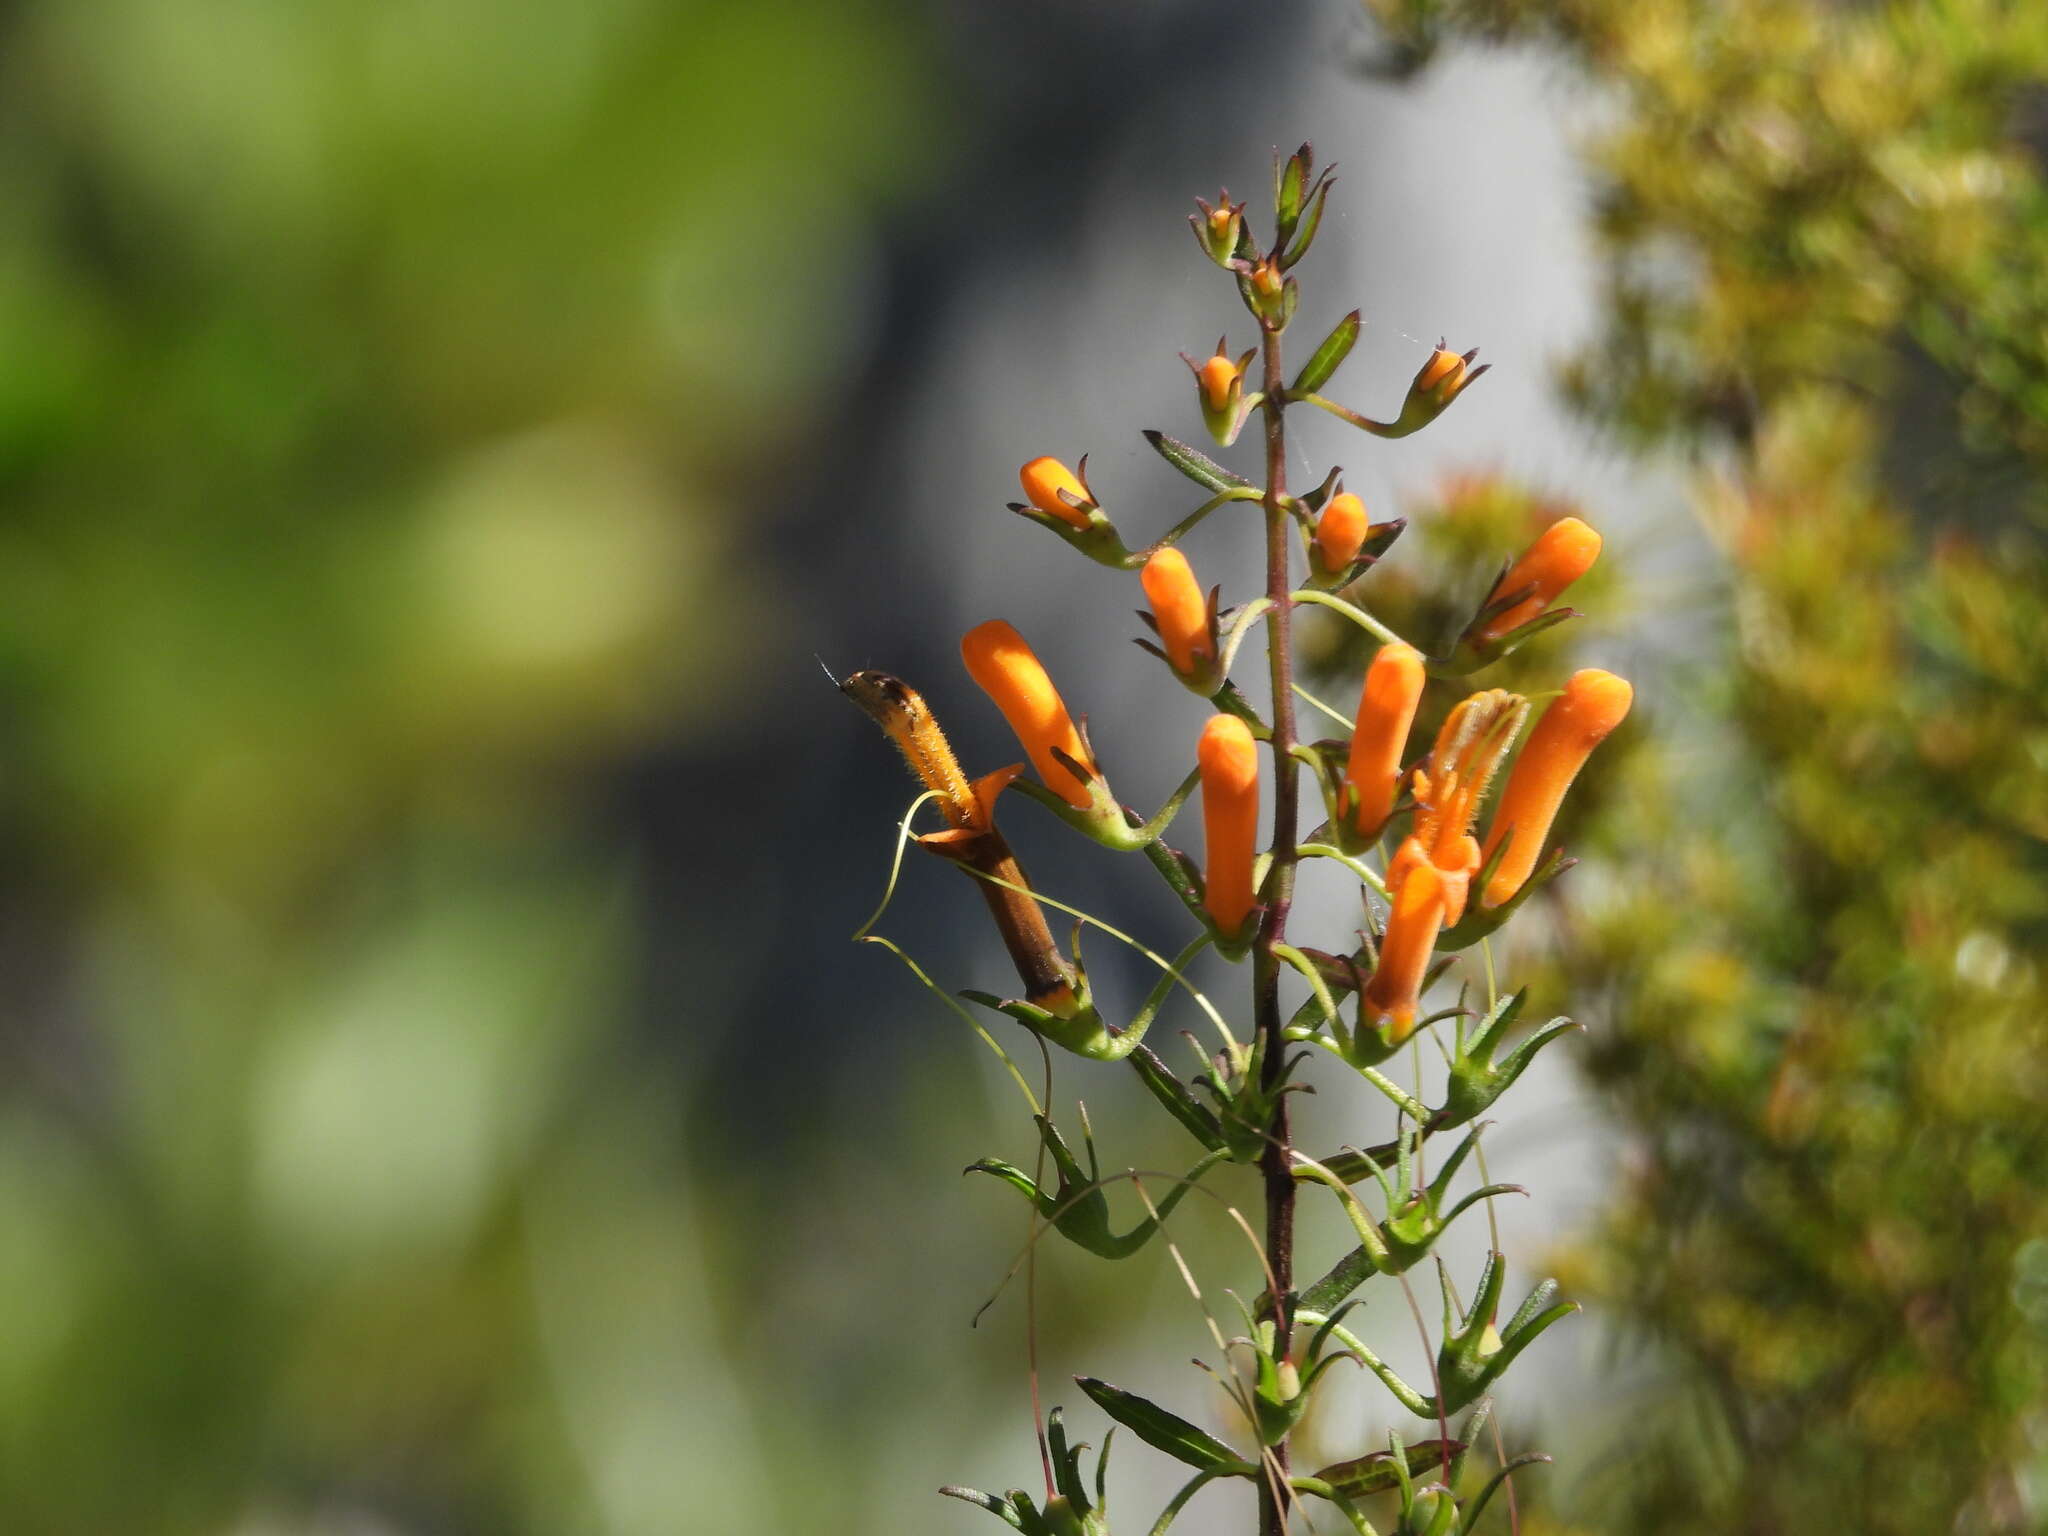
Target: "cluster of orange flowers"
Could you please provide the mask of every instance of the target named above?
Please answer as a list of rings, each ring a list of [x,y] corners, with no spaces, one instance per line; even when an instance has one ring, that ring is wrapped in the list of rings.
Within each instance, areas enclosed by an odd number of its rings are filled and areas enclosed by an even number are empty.
[[[1389,913],[1363,999],[1368,1017],[1396,1041],[1414,1030],[1420,994],[1441,932],[1459,923],[1474,902],[1473,881],[1484,876],[1475,905],[1494,912],[1516,898],[1536,871],[1563,796],[1596,747],[1627,715],[1633,696],[1627,681],[1597,668],[1577,671],[1527,735],[1503,786],[1483,845],[1476,831],[1492,780],[1522,734],[1530,701],[1504,689],[1475,692],[1452,709],[1427,757],[1403,770],[1412,728],[1429,670],[1422,653],[1398,641],[1381,647],[1368,666],[1345,762],[1335,838],[1354,847],[1374,844],[1397,815],[1412,811],[1410,826],[1386,867]],[[1108,798],[1099,769],[1048,674],[1016,629],[993,619],[964,636],[962,654],[972,678],[1000,708],[1043,782],[1078,811],[1100,810]],[[1257,738],[1244,718],[1219,712],[1204,723],[1196,748],[1204,821],[1204,905],[1220,939],[1243,939],[1254,917],[1260,791]],[[1481,642],[1498,641],[1534,620],[1596,561],[1600,535],[1574,516],[1549,526],[1496,583],[1468,634]],[[1184,555],[1170,545],[1152,554],[1139,573],[1165,656],[1175,672],[1210,693],[1218,654],[1217,614]],[[1341,492],[1328,500],[1314,526],[1312,560],[1323,571],[1342,572],[1356,560],[1371,525],[1359,497]],[[1058,461],[1042,457],[1023,467],[1020,478],[1031,505],[1080,527],[1094,502],[1079,480]]]

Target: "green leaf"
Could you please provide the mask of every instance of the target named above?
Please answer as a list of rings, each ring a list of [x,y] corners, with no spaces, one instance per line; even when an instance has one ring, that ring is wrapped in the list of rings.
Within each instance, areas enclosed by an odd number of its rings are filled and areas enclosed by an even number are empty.
[[[1338,1493],[1353,1498],[1390,1490],[1399,1485],[1401,1477],[1392,1451],[1384,1451],[1329,1466],[1313,1474],[1314,1478],[1328,1484]],[[1405,1469],[1411,1477],[1423,1474],[1433,1467],[1439,1467],[1466,1448],[1463,1441],[1428,1440],[1405,1447]]]
[[[1193,447],[1153,429],[1146,429],[1143,435],[1155,450],[1170,464],[1193,481],[1214,492],[1251,488],[1252,482],[1221,467]]]
[[[1358,339],[1362,324],[1361,311],[1353,310],[1342,319],[1317,348],[1302,369],[1290,389],[1291,394],[1315,393],[1330,378],[1346,358]]]
[[[1149,1445],[1197,1469],[1220,1474],[1236,1472],[1249,1476],[1256,1471],[1233,1450],[1205,1431],[1140,1396],[1092,1377],[1076,1377],[1077,1384],[1113,1419],[1128,1428]]]

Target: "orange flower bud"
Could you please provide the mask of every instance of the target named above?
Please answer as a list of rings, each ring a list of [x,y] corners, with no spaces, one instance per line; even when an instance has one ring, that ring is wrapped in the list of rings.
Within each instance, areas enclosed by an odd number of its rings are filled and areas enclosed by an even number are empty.
[[[1061,698],[1035,654],[1012,626],[1002,620],[990,620],[967,632],[961,643],[962,657],[974,681],[996,703],[1020,741],[1043,782],[1075,808],[1086,811],[1094,806],[1092,788],[1054,755],[1057,749],[1093,773],[1094,766]]]
[[[1064,491],[1088,506],[1093,506],[1093,499],[1079,480],[1063,463],[1053,457],[1039,457],[1021,467],[1020,479],[1026,499],[1031,505],[1076,527],[1086,528],[1090,521],[1088,512],[1064,502],[1058,493]]]
[[[1231,409],[1234,404],[1232,393],[1241,375],[1237,362],[1220,351],[1197,368],[1197,382],[1204,401],[1210,411],[1220,413]]]
[[[1486,621],[1474,634],[1479,641],[1492,641],[1535,618],[1570,585],[1585,574],[1596,561],[1603,545],[1600,534],[1577,517],[1565,517],[1545,528],[1495,586],[1487,600],[1487,607],[1519,590],[1534,586],[1531,594]]]
[[[1361,499],[1353,493],[1342,492],[1332,498],[1324,508],[1317,522],[1314,540],[1324,568],[1334,574],[1344,571],[1356,560],[1367,536],[1369,518]]]
[[[1139,573],[1168,659],[1175,670],[1185,675],[1193,671],[1197,657],[1212,658],[1215,654],[1206,600],[1186,558],[1177,549],[1169,546],[1153,553]]]
[[[1422,984],[1428,969],[1446,908],[1442,876],[1426,858],[1409,863],[1395,891],[1393,905],[1380,943],[1378,962],[1361,998],[1367,1018],[1390,1027],[1390,1038],[1397,1044],[1413,1032]]]
[[[1398,785],[1402,755],[1426,679],[1422,653],[1404,643],[1382,646],[1367,669],[1345,771],[1354,824],[1361,836],[1372,837],[1391,815]]]
[[[1564,794],[1597,745],[1626,717],[1633,698],[1629,682],[1599,669],[1585,669],[1575,673],[1535,727],[1510,774],[1483,856],[1490,860],[1505,838],[1508,849],[1484,890],[1486,905],[1497,906],[1511,898],[1533,872]]]
[[[1466,361],[1461,355],[1451,351],[1440,342],[1413,382],[1413,388],[1426,393],[1432,391],[1449,379],[1448,388],[1454,390],[1462,380],[1467,367]]]
[[[1197,748],[1205,832],[1205,906],[1221,932],[1234,935],[1241,930],[1253,905],[1252,875],[1259,808],[1258,749],[1247,723],[1233,715],[1217,714],[1206,722]]]

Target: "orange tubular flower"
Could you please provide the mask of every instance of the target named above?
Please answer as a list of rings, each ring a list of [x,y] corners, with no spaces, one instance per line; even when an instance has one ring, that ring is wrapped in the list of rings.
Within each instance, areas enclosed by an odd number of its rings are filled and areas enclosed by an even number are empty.
[[[1568,587],[1586,573],[1596,561],[1603,545],[1600,534],[1577,517],[1564,517],[1544,530],[1494,587],[1487,600],[1487,607],[1522,589],[1534,587],[1530,594],[1484,622],[1474,633],[1478,641],[1493,641],[1537,617]]]
[[[1333,497],[1324,508],[1316,525],[1314,541],[1324,569],[1334,575],[1345,570],[1358,558],[1369,528],[1369,518],[1361,499],[1353,493],[1343,492]]]
[[[1391,814],[1398,787],[1401,758],[1426,679],[1423,656],[1411,646],[1395,642],[1381,648],[1367,670],[1348,757],[1346,779],[1354,826],[1361,838],[1376,835]]]
[[[1220,931],[1229,936],[1241,931],[1253,906],[1252,874],[1259,807],[1257,745],[1246,723],[1234,715],[1217,714],[1206,722],[1197,748],[1205,831],[1205,906]]]
[[[1003,620],[990,620],[967,632],[961,643],[962,657],[972,678],[999,707],[1045,784],[1078,810],[1090,810],[1095,802],[1091,784],[1080,780],[1054,753],[1064,753],[1093,775],[1095,767],[1065,706],[1046,671],[1018,632]]]
[[[1380,943],[1378,962],[1362,996],[1363,1008],[1369,1020],[1388,1026],[1390,1039],[1397,1044],[1413,1033],[1421,989],[1446,912],[1442,875],[1426,860],[1410,866],[1395,889],[1394,902]]]
[[[1020,479],[1027,501],[1033,506],[1078,528],[1088,528],[1090,521],[1088,512],[1064,502],[1058,493],[1064,491],[1086,505],[1094,505],[1093,499],[1077,477],[1060,460],[1043,456],[1026,463],[1020,470]]]
[[[1455,925],[1464,914],[1472,876],[1483,866],[1482,853],[1470,830],[1493,776],[1527,715],[1527,700],[1506,690],[1489,690],[1469,696],[1453,709],[1440,731],[1426,768],[1415,773],[1415,793],[1418,808],[1413,832],[1400,846],[1388,869],[1389,889],[1399,891],[1410,868],[1425,863],[1441,877],[1445,925]]]
[[[1505,839],[1507,851],[1485,888],[1484,901],[1497,907],[1514,896],[1535,868],[1563,796],[1595,748],[1626,716],[1632,702],[1631,684],[1598,668],[1573,673],[1563,692],[1539,721],[1510,774],[1483,857],[1489,860]]]
[[[1206,600],[1186,558],[1176,548],[1166,547],[1151,555],[1139,574],[1149,601],[1165,653],[1176,672],[1186,675],[1193,671],[1198,656],[1208,660],[1216,655]]]

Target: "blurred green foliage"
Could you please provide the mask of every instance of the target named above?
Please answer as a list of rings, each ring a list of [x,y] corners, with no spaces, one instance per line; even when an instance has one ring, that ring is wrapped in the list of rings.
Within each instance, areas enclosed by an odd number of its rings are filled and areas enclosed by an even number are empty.
[[[1983,0],[1843,6],[1816,0],[1370,0],[1406,68],[1450,38],[1531,39],[1561,52],[1598,92],[1604,116],[1590,140],[1607,274],[1607,331],[1565,373],[1582,406],[1646,445],[1684,446],[1695,506],[1726,559],[1726,598],[1710,641],[1670,685],[1640,695],[1648,720],[1576,851],[1598,848],[1607,878],[1559,888],[1571,925],[1560,988],[1597,1028],[1589,1048],[1593,1082],[1635,1146],[1620,1199],[1574,1261],[1576,1293],[1603,1300],[1631,1358],[1655,1363],[1646,1393],[1619,1386],[1615,1453],[1588,1466],[1566,1511],[1572,1529],[1620,1532],[2019,1532],[2043,1528],[2043,1408],[2048,1405],[2048,944],[2048,196],[2041,173],[2048,80],[2048,8]]]
[[[759,1447],[720,1353],[695,1346],[708,1304],[670,1091],[625,1048],[629,873],[592,822],[621,755],[731,717],[733,592],[753,574],[730,530],[757,510],[735,482],[798,433],[857,356],[870,243],[891,193],[931,166],[919,26],[895,8],[799,2],[780,6],[55,0],[0,10],[0,775],[9,994],[0,1036],[0,1527],[11,1536],[340,1529],[669,1531],[746,1525],[729,1491]],[[703,1035],[720,1023],[702,999],[683,1025]]]

